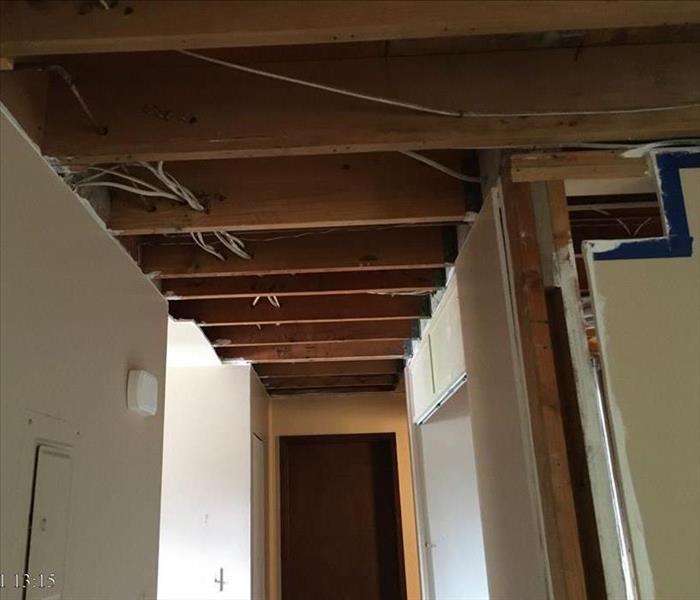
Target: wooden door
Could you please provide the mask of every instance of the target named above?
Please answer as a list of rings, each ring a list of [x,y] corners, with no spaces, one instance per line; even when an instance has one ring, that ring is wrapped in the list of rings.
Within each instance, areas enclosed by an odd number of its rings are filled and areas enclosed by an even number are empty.
[[[395,440],[394,434],[371,434],[365,435],[304,436],[280,438],[282,569],[282,600],[402,600],[406,598]]]

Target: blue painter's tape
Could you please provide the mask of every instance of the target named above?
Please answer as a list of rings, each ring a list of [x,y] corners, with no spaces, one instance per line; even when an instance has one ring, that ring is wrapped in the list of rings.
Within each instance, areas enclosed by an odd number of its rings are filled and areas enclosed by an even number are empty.
[[[615,247],[605,251],[593,252],[593,259],[598,260],[609,260],[685,257],[692,256],[694,239],[690,234],[685,207],[679,170],[687,168],[700,168],[700,151],[680,151],[660,152],[654,156],[657,172],[659,177],[660,201],[667,225],[667,237],[620,241]],[[592,242],[594,249],[596,242]]]

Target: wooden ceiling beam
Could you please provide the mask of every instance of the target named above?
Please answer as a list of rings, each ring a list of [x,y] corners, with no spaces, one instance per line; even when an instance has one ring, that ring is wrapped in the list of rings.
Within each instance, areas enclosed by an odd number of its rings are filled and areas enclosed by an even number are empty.
[[[318,363],[299,363],[295,364],[279,363],[256,363],[254,368],[258,376],[263,382],[270,378],[281,377],[308,376],[333,376],[356,375],[371,375],[394,374],[402,372],[404,365],[402,360],[361,360],[357,361],[337,361]]]
[[[284,325],[271,325],[262,327],[246,326],[206,327],[202,329],[214,347],[261,345],[278,345],[305,344],[315,342],[365,341],[378,340],[402,340],[415,339],[420,336],[420,328],[418,320],[397,320],[292,324]]]
[[[649,169],[646,158],[625,158],[620,151],[607,151],[585,150],[584,151],[515,153],[511,157],[511,174],[513,182],[527,182],[548,181],[572,179],[583,179],[645,177],[649,175]]]
[[[379,385],[382,386],[394,386],[397,382],[397,375],[353,375],[349,376],[300,376],[294,377],[272,378],[266,380],[265,385],[268,391],[279,389],[288,389],[311,388],[362,387]]]
[[[254,298],[258,296],[272,296],[283,297],[305,295],[352,294],[372,292],[432,292],[445,286],[445,269],[408,269],[406,270],[352,272],[312,273],[288,275],[221,277],[201,277],[170,279],[162,279],[160,291],[170,300],[230,298]]]
[[[268,391],[272,395],[284,395],[319,394],[330,393],[334,394],[384,392],[393,392],[396,388],[396,384],[391,385],[380,385],[348,387],[335,387],[331,388],[327,387],[309,388],[281,388],[275,389]]]
[[[366,1],[253,2],[209,0],[204,11],[200,2],[192,0],[143,0],[106,10],[98,3],[80,3],[51,0],[42,2],[39,10],[26,2],[4,2],[0,33],[0,55],[7,57],[60,54],[257,46],[456,36],[545,31],[599,29],[693,23],[700,22],[700,11],[693,1],[626,1],[622,2],[582,1],[559,2],[531,1],[525,11],[520,1],[505,1],[488,3],[432,1],[399,1],[390,3]]]
[[[108,226],[115,235],[141,235],[201,231],[231,230],[239,232],[402,224],[459,223],[464,221],[466,209],[463,183],[398,152],[336,156],[284,157],[240,160],[188,161],[169,163],[165,169],[182,184],[203,196],[207,211],[198,212],[185,205],[167,201],[156,201],[148,208],[133,194],[116,189],[112,195]],[[463,152],[442,152],[438,158],[448,166],[460,171]]]
[[[72,74],[81,84],[81,92],[99,121],[109,127],[107,135],[97,135],[63,81],[52,81],[42,152],[67,164],[126,162],[136,160],[175,160],[369,152],[437,148],[472,148],[541,145],[607,140],[640,140],[700,135],[700,106],[654,112],[623,112],[640,108],[684,105],[698,102],[700,47],[698,43],[590,47],[580,51],[569,48],[463,54],[275,63],[255,65],[274,73],[449,111],[463,111],[463,117],[437,115],[358,99],[239,72],[181,55],[182,68],[158,69],[143,65],[105,69],[83,67]],[[557,113],[540,116],[521,116],[533,113]],[[614,111],[595,115],[589,111]],[[468,116],[474,112],[493,116]],[[17,73],[7,72],[0,75],[10,77]]]
[[[249,300],[231,299],[179,301],[170,305],[170,314],[177,319],[191,319],[202,325],[245,325],[285,323],[305,323],[317,321],[334,322],[392,319],[409,319],[430,317],[430,302],[428,296],[386,296],[369,294],[365,297],[342,295],[338,296],[306,297],[294,297],[285,299],[279,309],[263,299],[254,306]]]
[[[402,359],[408,354],[405,342],[399,341],[349,341],[336,343],[321,343],[301,345],[275,346],[253,346],[217,348],[218,355],[224,360],[247,360],[253,362],[305,362],[366,359],[366,358],[381,359]]]
[[[212,276],[265,275],[329,272],[440,268],[452,263],[458,254],[455,227],[427,227],[399,227],[373,230],[339,231],[325,234],[319,233],[264,241],[263,237],[246,237],[246,246],[253,256],[252,260],[244,260],[229,254],[222,261],[193,244],[143,244],[140,249],[141,266],[144,272],[165,278]]]

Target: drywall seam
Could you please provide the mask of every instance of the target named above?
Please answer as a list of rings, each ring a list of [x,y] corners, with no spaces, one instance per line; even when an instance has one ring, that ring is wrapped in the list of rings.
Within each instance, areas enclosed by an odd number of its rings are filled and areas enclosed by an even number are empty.
[[[526,388],[520,333],[517,323],[516,308],[512,283],[514,279],[510,259],[510,241],[506,234],[505,213],[500,179],[488,193],[492,198],[496,229],[500,242],[498,246],[499,259],[503,267],[500,271],[505,292],[504,302],[507,308],[508,320],[508,328],[511,333],[510,342],[516,372],[514,378],[516,386],[522,437],[524,446],[523,451],[528,474],[527,479],[529,492],[534,501],[532,505],[534,521],[537,525],[540,548],[544,558],[542,577],[549,598],[554,598],[550,568],[550,560],[546,540],[542,501],[536,464],[534,442],[530,425],[531,417]]]

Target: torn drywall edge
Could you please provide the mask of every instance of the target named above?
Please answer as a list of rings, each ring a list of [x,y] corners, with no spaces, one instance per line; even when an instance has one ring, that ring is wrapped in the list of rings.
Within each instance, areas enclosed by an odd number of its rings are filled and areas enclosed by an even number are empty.
[[[129,253],[115,237],[111,235],[104,222],[87,199],[70,190],[93,220],[98,224],[101,229],[118,249],[129,258],[129,262],[136,268],[141,276],[145,275]],[[38,145],[33,141],[7,108],[1,101],[0,103],[0,115],[7,119],[8,123],[16,129],[22,137],[42,159],[52,173],[64,186],[68,187],[62,179],[51,166],[50,162],[42,153]],[[157,291],[158,295],[162,297],[161,291],[155,282],[152,277],[144,277],[153,288]]]
[[[650,159],[652,163],[667,234],[665,237],[647,238],[636,240],[600,240],[583,242],[585,246],[591,249],[593,260],[620,260],[629,259],[687,257],[692,256],[693,240],[689,230],[679,170],[687,168],[700,168],[700,149],[693,148],[670,151],[658,151],[651,154]]]
[[[643,522],[632,479],[630,465],[626,449],[626,432],[617,400],[616,390],[608,369],[611,361],[608,356],[609,340],[605,326],[605,306],[606,298],[599,292],[598,285],[594,249],[592,244],[584,244],[583,252],[597,334],[599,338],[604,386],[607,393],[605,401],[610,412],[610,434],[614,445],[618,472],[621,479],[621,492],[624,496],[624,516],[632,547],[630,549],[631,559],[635,577],[639,586],[637,593],[650,598],[655,597],[653,574],[647,548]]]

